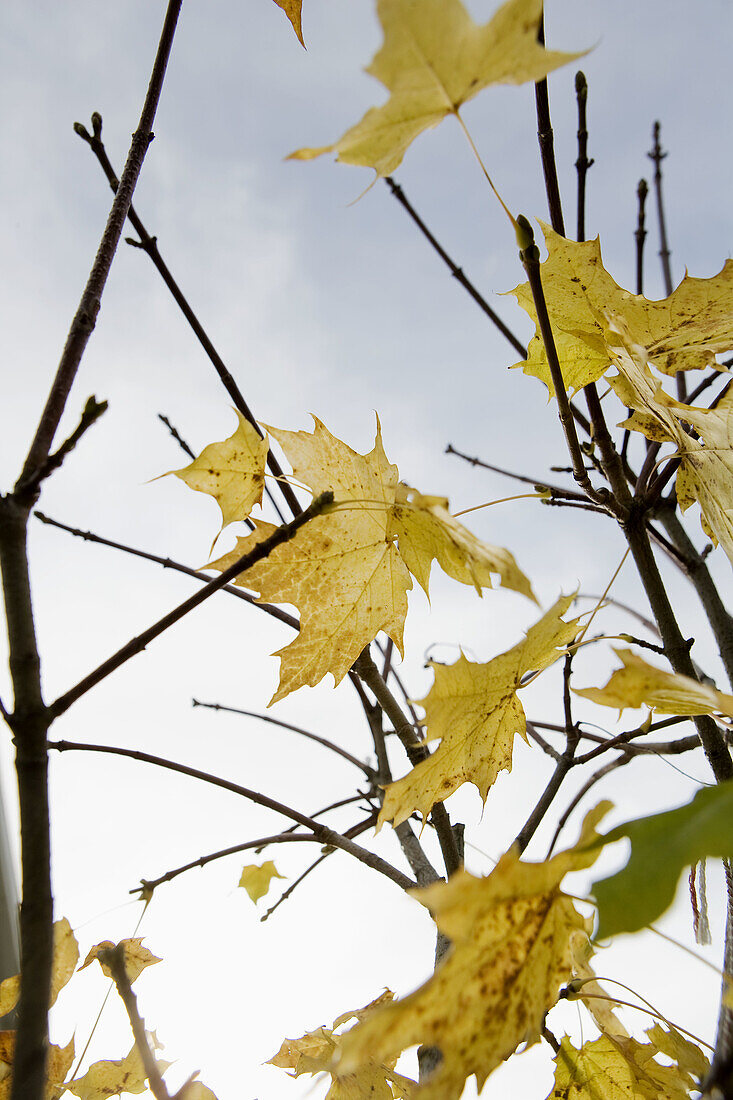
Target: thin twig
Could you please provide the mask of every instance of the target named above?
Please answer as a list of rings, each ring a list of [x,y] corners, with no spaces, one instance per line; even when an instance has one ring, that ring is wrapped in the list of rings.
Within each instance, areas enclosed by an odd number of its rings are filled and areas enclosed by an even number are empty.
[[[72,527],[50,518],[38,510],[34,510],[34,516],[41,522],[87,541],[125,552],[130,555],[159,564],[164,568],[182,573],[206,584],[211,583],[211,578],[205,574],[175,561],[104,538],[91,532]],[[274,605],[261,602],[253,595],[238,587],[226,584],[221,590],[240,599],[261,610],[296,630],[300,629],[299,621],[293,616]]]
[[[76,446],[82,437],[106,411],[108,407],[107,401],[97,402],[96,397],[91,396],[86,403],[77,427],[58,449],[55,453],[49,455],[43,464],[39,467],[24,480],[22,488],[22,493],[31,495],[37,492],[42,482],[61,466],[67,456]]]
[[[638,206],[637,211],[637,227],[635,231],[636,255],[636,295],[643,295],[643,265],[644,245],[647,234],[645,227],[645,205],[648,192],[648,186],[646,180],[642,178],[638,182],[637,191]]]
[[[412,889],[417,884],[380,857],[354,843],[306,814],[255,791],[230,781],[176,762],[137,750],[93,744],[84,744],[63,740],[48,742],[48,748],[58,751],[75,751],[93,752],[125,757],[150,764],[191,777],[231,792],[278,813],[305,826],[320,842],[339,848],[373,869],[380,872],[405,890]]]
[[[289,730],[324,746],[348,761],[363,772],[370,781],[374,780],[376,776],[374,769],[354,756],[337,744],[324,737],[269,715],[224,705],[202,702],[194,698],[192,702],[193,707],[199,707],[250,717]]]
[[[654,162],[655,168],[654,180],[660,239],[660,249],[659,254],[661,263],[666,296],[672,294],[673,284],[670,262],[670,254],[667,243],[666,224],[662,192],[662,179],[661,162],[668,154],[661,149],[660,138],[661,123],[656,121],[653,127],[653,149],[646,155]]]
[[[156,1100],[172,1100],[164,1082],[147,1036],[144,1022],[139,1013],[136,996],[132,989],[125,965],[125,949],[123,943],[111,948],[104,948],[99,951],[99,961],[109,967],[115,985],[126,1010],[135,1041],[135,1045],[142,1060],[149,1087]],[[183,1089],[180,1095],[184,1095]]]
[[[582,799],[595,784],[612,771],[629,763],[632,758],[631,756],[621,756],[602,767],[592,775],[574,797],[561,816],[547,852],[546,861],[550,858],[562,830],[573,811]]]
[[[323,512],[333,501],[333,492],[327,491],[314,499],[309,507],[289,523],[278,528],[269,536],[241,557],[222,573],[143,632],[131,640],[47,708],[54,718],[63,713],[75,702],[100,682],[146,648],[148,644],[234,579],[257,562],[264,559],[278,546],[292,538],[302,526]]]
[[[585,240],[585,214],[586,180],[587,172],[594,162],[592,158],[588,160],[587,153],[588,136],[586,116],[588,88],[586,78],[582,71],[577,71],[575,78],[575,85],[578,113],[578,156],[575,163],[577,174],[578,189],[577,194],[577,239],[579,243]]]
[[[193,450],[181,436],[178,431],[166,416],[158,413],[158,417],[168,429],[171,435],[179,445],[184,452],[194,461],[196,456]]]
[[[462,269],[455,264],[417,213],[412,205],[405,195],[401,186],[394,181],[390,176],[384,178],[392,193],[409,215],[431,245],[451,271],[452,275],[464,288],[502,334],[512,345],[522,359],[527,359],[527,349],[496,313],[464,273]]]
[[[53,384],[15,491],[22,491],[24,484],[46,461],[71,388],[96,321],[102,296],[147,150],[153,137],[152,130],[174,37],[182,0],[169,0],[164,23],[148,88],[137,129],[133,135],[127,158],[94,263],[71,326]]]
[[[449,442],[444,453],[457,456],[473,466],[483,468],[520,482],[534,486],[540,486],[551,491],[558,499],[571,500],[586,502],[586,497],[576,491],[567,489],[548,483],[544,478],[535,478],[510,471],[490,464],[476,457],[469,456],[456,449]]]
[[[564,237],[565,231],[554,152],[554,139],[550,116],[547,78],[535,83],[535,95],[539,145],[541,154],[542,165],[551,223],[555,232]],[[540,15],[537,39],[541,45],[545,45],[544,14]]]
[[[387,717],[392,723],[396,734],[400,740],[413,767],[429,756],[429,749],[417,740],[417,735],[412,723],[408,722],[399,705],[389,689],[382,679],[366,647],[362,652],[353,667],[368,688],[372,691]],[[460,868],[461,862],[454,832],[444,805],[437,801],[431,812],[431,818],[436,830],[448,877]]]
[[[262,432],[236,383],[160,255],[156,237],[149,234],[131,204],[126,214],[140,238],[139,242],[126,237],[127,242],[145,252],[152,261],[195,334],[236,408],[255,428],[262,437]],[[115,171],[108,157],[101,137],[102,129],[102,117],[97,111],[92,116],[93,131],[91,135],[81,123],[75,123],[74,130],[90,147],[103,170],[112,190],[116,194],[119,185]],[[301,506],[291,487],[283,477],[283,470],[270,450],[267,457],[267,464],[294,516],[300,514]],[[284,522],[282,515],[267,485],[265,490],[280,519]]]

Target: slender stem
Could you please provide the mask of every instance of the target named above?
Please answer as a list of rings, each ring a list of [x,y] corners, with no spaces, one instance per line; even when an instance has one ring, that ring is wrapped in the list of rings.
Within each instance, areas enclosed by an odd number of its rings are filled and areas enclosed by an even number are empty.
[[[194,594],[139,635],[131,640],[59,698],[48,709],[53,718],[63,713],[75,702],[104,679],[146,648],[148,644],[234,579],[257,562],[267,557],[276,547],[292,538],[302,526],[323,512],[333,501],[333,494],[328,491],[315,498],[309,507],[289,523],[278,528],[269,536]]]
[[[341,849],[371,868],[380,872],[405,890],[414,888],[416,883],[394,868],[380,857],[356,844],[306,814],[250,789],[209,773],[150,754],[136,750],[100,745],[84,744],[63,740],[48,743],[48,748],[58,751],[86,751],[125,757],[147,763],[191,777],[231,792],[276,812],[308,828],[319,841]]]
[[[262,437],[262,432],[233,377],[216,350],[198,318],[160,255],[156,237],[149,234],[131,204],[126,214],[140,238],[139,242],[127,238],[128,243],[137,247],[146,253],[153,263],[193,331],[238,411],[252,424]],[[89,134],[85,127],[78,123],[74,127],[76,133],[89,145],[103,170],[112,190],[117,194],[120,185],[101,138],[102,126],[102,116],[96,113],[92,116],[93,134]],[[266,462],[293,514],[298,515],[302,508],[290,485],[283,478],[283,471],[276,457],[269,450]],[[268,487],[266,492],[279,515],[283,519]]]
[[[657,515],[674,545],[685,557],[687,563],[685,571],[696,591],[707,617],[716,640],[730,686],[733,687],[733,618],[722,600],[704,559],[700,555],[689,537],[673,505],[669,503],[658,509]]]
[[[166,416],[158,413],[158,417],[161,421],[168,429],[171,435],[176,441],[187,456],[194,460],[196,456],[193,450],[181,436],[175,427]]]
[[[586,502],[586,497],[576,491],[566,489],[549,483],[541,478],[536,478],[512,472],[490,464],[476,457],[471,457],[457,450],[449,443],[446,448],[445,453],[457,456],[475,467],[477,466],[491,471],[520,482],[548,489],[559,499]]]
[[[633,509],[624,525],[626,537],[658,625],[667,658],[675,672],[698,679],[689,651],[690,644],[683,638],[656,563],[643,522],[643,517]],[[733,777],[733,764],[725,739],[713,719],[705,714],[692,717],[702,745],[716,780],[722,782]]]
[[[552,854],[560,834],[571,814],[583,798],[594,785],[612,771],[629,763],[632,758],[631,756],[622,756],[605,765],[593,774],[573,798],[559,820],[548,850],[546,858],[548,861]]]
[[[586,181],[587,172],[594,162],[592,158],[588,160],[587,153],[588,136],[587,125],[587,100],[588,90],[586,78],[582,71],[577,71],[575,79],[575,84],[578,113],[578,157],[575,163],[578,183],[577,200],[577,239],[580,243],[585,240],[585,215]]]
[[[659,255],[661,261],[666,297],[672,293],[673,285],[670,262],[670,254],[667,242],[666,223],[662,192],[662,179],[661,162],[668,154],[662,151],[660,140],[661,123],[656,121],[653,127],[653,136],[654,144],[652,149],[647,155],[654,162],[655,168],[654,181],[660,239],[660,248]]]
[[[154,562],[165,568],[182,573],[206,584],[211,583],[211,578],[205,574],[175,561],[110,540],[90,532],[75,528],[50,518],[38,510],[34,510],[34,517],[45,524],[67,532],[83,540],[122,551],[130,555]],[[225,585],[221,590],[240,599],[261,610],[296,630],[300,628],[299,621],[293,616],[276,606],[258,601],[255,596],[238,587]]]
[[[142,1060],[149,1087],[156,1100],[172,1100],[164,1082],[148,1039],[144,1022],[139,1013],[136,996],[132,989],[125,965],[124,944],[119,944],[112,948],[102,949],[99,953],[100,962],[108,966],[119,995],[125,1007],[133,1034],[136,1048]]]
[[[523,359],[527,359],[527,349],[496,313],[464,273],[462,269],[455,264],[417,213],[401,187],[390,177],[384,177],[394,196],[406,211],[428,241],[450,270],[452,275],[464,288]]]
[[[396,734],[400,740],[413,767],[429,756],[429,751],[425,745],[419,742],[412,724],[408,722],[399,705],[389,689],[382,679],[366,647],[354,665],[354,669],[366,685],[372,692],[386,715],[392,723]],[[454,832],[444,805],[437,801],[431,812],[431,819],[436,830],[448,877],[460,868],[461,860]]]
[[[554,153],[554,137],[550,116],[547,78],[535,83],[535,93],[537,124],[537,131],[549,210],[552,227],[560,236],[566,236]],[[544,12],[540,17],[537,40],[540,44],[545,45]]]
[[[638,209],[637,218],[637,227],[635,231],[636,255],[636,295],[643,295],[643,264],[644,246],[647,233],[645,227],[645,205],[648,192],[648,186],[646,180],[642,178],[639,182],[637,188]]]
[[[168,6],[149,85],[137,129],[133,135],[127,158],[94,263],[71,326],[53,384],[16,488],[21,491],[24,485],[46,461],[71,388],[96,321],[102,296],[147,150],[152,139],[152,129],[183,0],[169,0]]]
[[[609,494],[594,489],[586,471],[582,452],[580,447],[556,349],[542,284],[540,272],[539,252],[533,241],[519,253],[528,278],[533,297],[558,406],[558,412],[571,460],[573,475],[578,485],[591,500],[605,507],[609,502]]]
[[[169,871],[154,879],[143,879],[140,886],[129,890],[131,894],[141,893],[147,896],[161,885],[168,882],[193,869],[201,869],[211,863],[235,854],[250,850],[257,851],[267,846],[302,842],[323,844],[323,840],[311,832],[307,833],[299,833],[291,829],[280,833],[244,842],[207,854]],[[377,814],[375,813],[364,821],[346,831],[343,835],[349,839],[375,824]]]
[[[211,709],[217,711],[249,717],[289,730],[318,743],[336,753],[359,769],[372,781],[375,777],[375,770],[332,741],[302,728],[268,715],[228,706],[203,702],[192,698],[192,706]]]

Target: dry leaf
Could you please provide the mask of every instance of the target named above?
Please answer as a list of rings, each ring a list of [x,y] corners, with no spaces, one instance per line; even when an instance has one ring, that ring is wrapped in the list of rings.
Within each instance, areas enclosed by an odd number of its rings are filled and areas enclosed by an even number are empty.
[[[194,490],[206,493],[215,498],[222,512],[222,528],[236,521],[246,519],[254,506],[261,502],[263,492],[268,444],[267,439],[262,437],[249,421],[237,412],[239,424],[234,434],[224,441],[208,445],[188,467],[172,472]]]
[[[384,43],[366,70],[391,92],[388,102],[372,109],[333,145],[301,149],[290,155],[295,159],[310,159],[335,150],[338,161],[374,168],[379,177],[389,175],[398,167],[412,141],[425,130],[433,127],[491,84],[518,84],[539,80],[558,67],[582,55],[547,50],[536,41],[543,0],[507,0],[488,24],[477,26],[459,0],[378,0],[377,11],[384,33]]]
[[[147,1078],[142,1059],[137,1049],[134,1045],[127,1056],[121,1060],[104,1060],[94,1063],[83,1076],[68,1083],[67,1089],[82,1100],[107,1100],[124,1092],[137,1095],[147,1090]],[[171,1064],[158,1059],[157,1065],[161,1073]]]
[[[276,870],[274,861],[269,860],[260,865],[248,865],[243,868],[238,885],[246,890],[251,900],[255,903],[268,893],[273,878],[286,878]]]
[[[338,685],[365,646],[382,630],[392,638],[400,653],[411,578],[403,556],[416,567],[422,583],[426,584],[429,570],[428,555],[433,552],[453,576],[468,583],[489,585],[490,576],[489,558],[500,553],[505,557],[496,566],[504,583],[530,594],[529,583],[508,553],[483,544],[447,514],[429,513],[430,545],[423,538],[425,526],[405,527],[405,512],[411,506],[399,484],[398,469],[385,457],[379,425],[373,450],[362,456],[329,432],[316,418],[313,433],[268,429],[284,450],[297,480],[307,485],[314,495],[331,489],[337,502],[329,512],[312,520],[291,539],[244,573],[234,583],[258,591],[262,600],[294,604],[300,610],[301,626],[297,639],[276,654],[281,657],[280,684],[272,703],[303,686],[317,684],[329,671]],[[238,539],[234,550],[208,566],[223,571],[276,529],[270,524],[256,520],[254,534]]]
[[[120,941],[120,945],[124,945],[124,960],[126,973],[130,983],[134,983],[144,969],[161,961],[159,957],[152,954],[149,949],[143,946],[141,936]],[[101,969],[110,980],[113,976],[108,964],[101,959],[99,955],[117,946],[111,941],[103,941],[91,948],[80,970],[90,965],[95,959],[100,962]]]
[[[657,668],[629,649],[618,648],[614,650],[624,667],[614,672],[604,688],[573,689],[574,693],[604,706],[618,708],[620,712],[627,707],[638,708],[644,705],[663,714],[678,715],[699,715],[719,712],[733,718],[733,695],[723,693],[713,687],[686,676]]]
[[[522,863],[513,849],[505,855],[487,878],[477,878],[462,870],[451,876],[450,881],[410,892],[431,910],[439,929],[453,942],[450,950],[431,977],[419,990],[402,1000],[386,1006],[344,1036],[340,1069],[344,1072],[355,1071],[369,1060],[378,1060],[421,1042],[439,1048],[444,1056],[439,1068],[416,1093],[423,1100],[459,1100],[468,1077],[475,1075],[479,1092],[489,1074],[523,1042],[532,1043],[539,1038],[546,1012],[556,1003],[560,987],[571,975],[570,935],[577,930],[590,931],[591,920],[582,917],[559,888],[565,873],[589,866],[597,854],[586,849],[595,834],[595,825],[610,806],[604,802],[587,816],[578,846],[542,864]]]
[[[387,786],[379,822],[392,821],[396,827],[416,810],[426,817],[433,805],[446,799],[465,782],[475,783],[483,801],[500,770],[511,770],[513,741],[516,734],[526,738],[525,714],[517,693],[526,671],[545,669],[558,658],[563,647],[573,640],[578,630],[578,619],[566,622],[561,618],[575,597],[562,597],[527,633],[524,639],[510,650],[486,663],[471,662],[463,655],[451,666],[433,665],[434,685],[421,704],[425,710],[428,739],[442,738],[437,750],[414,767],[406,776]]]

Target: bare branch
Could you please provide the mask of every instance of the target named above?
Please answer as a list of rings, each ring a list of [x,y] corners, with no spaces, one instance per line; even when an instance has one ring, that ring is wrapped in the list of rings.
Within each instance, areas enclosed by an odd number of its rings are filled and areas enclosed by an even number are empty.
[[[280,527],[205,586],[124,646],[48,707],[53,718],[63,713],[82,696],[133,657],[144,650],[147,645],[232,580],[257,562],[267,557],[276,547],[292,538],[302,526],[323,512],[333,501],[333,494],[329,490],[315,498],[309,507],[287,524]]]
[[[200,770],[140,751],[109,746],[85,744],[63,740],[48,743],[48,748],[58,751],[86,751],[125,757],[147,763],[191,777],[231,792],[276,812],[305,826],[322,843],[331,845],[346,852],[366,865],[388,877],[404,890],[412,889],[416,884],[380,857],[352,842],[342,835],[328,828],[313,818],[258,792]],[[300,834],[289,834],[291,838]]]

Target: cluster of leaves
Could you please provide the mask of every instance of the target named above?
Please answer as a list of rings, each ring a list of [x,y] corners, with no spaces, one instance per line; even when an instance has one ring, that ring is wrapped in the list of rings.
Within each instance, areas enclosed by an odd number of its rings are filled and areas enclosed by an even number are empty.
[[[590,869],[604,846],[626,837],[632,853],[623,871],[592,884],[591,897],[600,917],[595,938],[642,929],[666,910],[683,869],[707,856],[733,858],[733,785],[732,781],[701,791],[689,805],[598,833],[607,802],[587,814],[578,844],[539,863],[525,861],[517,845],[505,853],[489,875],[477,877],[461,869],[410,894],[430,912],[446,950],[431,979],[403,1000],[386,991],[364,1008],[341,1014],[332,1023],[284,1044],[270,1062],[298,1074],[330,1073],[329,1100],[407,1097],[458,1100],[469,1077],[481,1088],[491,1073],[517,1049],[547,1037],[546,1016],[564,998],[581,1000],[600,1034],[576,1049],[567,1036],[554,1040],[556,1073],[552,1097],[579,1100],[619,1097],[683,1099],[699,1086],[710,1068],[699,1046],[660,1016],[641,1041],[628,1034],[591,966],[593,921],[561,887],[566,874]],[[452,514],[447,499],[422,493],[404,482],[385,452],[378,420],[373,450],[360,455],[316,420],[312,433],[261,426],[239,412],[237,429],[227,440],[210,444],[177,477],[218,501],[224,527],[247,520],[252,531],[207,567],[226,574],[279,530],[274,524],[251,516],[263,499],[271,440],[282,449],[292,472],[282,478],[309,491],[321,509],[233,579],[262,602],[293,605],[299,613],[297,638],[278,652],[281,679],[271,703],[329,676],[338,685],[383,633],[402,655],[404,624],[414,580],[428,596],[432,564],[479,595],[497,583],[538,604],[532,586],[509,550],[483,542]],[[661,303],[621,289],[603,267],[599,241],[573,242],[542,224],[548,256],[539,267],[542,307],[532,278],[511,291],[538,328],[521,369],[542,381],[559,401],[604,379],[610,401],[618,400],[619,427],[648,440],[676,473],[676,499],[683,511],[699,504],[703,530],[733,560],[733,389],[710,408],[668,394],[665,384],[691,370],[721,370],[715,356],[733,348],[733,261],[711,280],[688,277]],[[469,137],[460,107],[490,85],[532,82],[581,55],[547,50],[541,40],[542,0],[508,0],[485,26],[476,25],[458,0],[376,0],[385,38],[369,69],[390,95],[334,143],[291,154],[302,161],[333,151],[341,162],[372,168],[379,178],[396,170],[415,137],[453,115]],[[463,784],[473,784],[485,802],[500,772],[511,770],[515,738],[528,736],[521,694],[534,678],[578,649],[589,624],[567,616],[575,599],[569,593],[541,613],[520,642],[484,663],[461,656],[450,666],[432,664],[433,685],[421,704],[425,717],[407,745],[410,770],[380,788],[377,827],[426,823]],[[119,985],[137,1040],[125,1059],[97,1062],[80,1078],[73,1071],[74,1042],[52,1047],[47,1078],[48,1100],[68,1092],[85,1100],[141,1092],[168,1068],[125,997],[130,985],[156,958],[135,938],[121,944],[124,989],[113,965],[113,944],[97,944],[79,970],[96,960]],[[618,710],[642,707],[673,716],[714,716],[721,729],[733,715],[733,696],[681,673],[657,668],[632,649],[617,649],[622,665],[605,686],[572,689],[593,704]],[[77,969],[80,951],[67,921],[56,924],[52,1003]],[[435,1068],[416,1082],[395,1071],[401,1055],[417,1043],[438,1051]],[[272,860],[242,869],[240,884],[256,904],[280,875]],[[14,1033],[0,1032],[0,1100],[11,1093]],[[19,994],[17,977],[0,985],[0,1016],[12,1011]],[[300,0],[275,0],[303,42]],[[531,253],[526,220],[514,216],[500,198],[526,257]],[[178,1094],[186,1100],[214,1100],[210,1089],[192,1080]],[[569,768],[574,724],[567,722]]]

